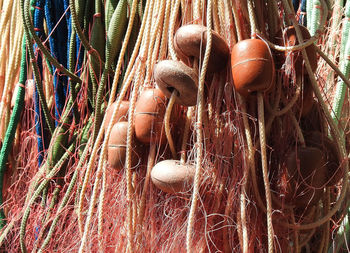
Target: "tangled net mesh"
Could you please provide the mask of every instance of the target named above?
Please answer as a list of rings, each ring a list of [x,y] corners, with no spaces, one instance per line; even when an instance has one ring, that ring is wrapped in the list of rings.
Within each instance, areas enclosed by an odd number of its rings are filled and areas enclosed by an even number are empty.
[[[259,131],[259,115],[257,98],[245,99],[236,92],[233,83],[230,63],[220,73],[212,73],[202,68],[203,60],[193,61],[191,67],[200,73],[207,71],[204,86],[204,108],[201,113],[196,105],[193,109],[175,104],[171,116],[177,120],[171,129],[178,155],[184,155],[187,164],[201,164],[198,199],[193,218],[190,214],[193,197],[191,188],[185,192],[170,194],[159,190],[150,180],[149,170],[158,162],[172,158],[169,143],[163,145],[159,142],[137,148],[139,162],[118,172],[108,164],[104,144],[108,143],[108,128],[98,127],[99,137],[94,130],[95,112],[91,75],[93,51],[86,52],[81,44],[77,54],[85,54],[80,70],[75,64],[74,74],[79,74],[81,81],[74,103],[80,116],[78,123],[71,112],[63,122],[64,112],[68,111],[71,94],[67,94],[62,114],[57,117],[56,91],[53,86],[54,79],[47,62],[43,61],[41,77],[50,115],[57,124],[56,129],[63,125],[66,143],[59,146],[62,154],[69,154],[60,165],[58,156],[53,164],[51,154],[61,135],[50,134],[51,139],[43,134],[43,140],[49,140],[42,164],[38,165],[39,152],[35,124],[46,125],[44,117],[36,123],[33,99],[26,99],[6,166],[4,177],[3,206],[7,224],[2,228],[0,238],[1,250],[8,252],[30,251],[47,252],[84,252],[118,252],[122,251],[139,252],[268,252],[325,252],[329,250],[349,250],[340,241],[343,220],[348,210],[348,198],[338,199],[347,183],[345,176],[333,186],[309,186],[300,195],[323,188],[319,202],[307,204],[301,208],[294,204],[298,196],[291,200],[286,197],[291,182],[286,167],[286,156],[304,144],[302,137],[306,130],[316,130],[327,136],[331,127],[316,95],[308,98],[316,101],[308,118],[302,117],[305,89],[311,89],[311,79],[305,74],[297,74],[290,58],[277,62],[283,53],[270,49],[276,60],[275,86],[280,88],[264,94],[267,161],[272,200],[272,213],[268,213],[261,161],[263,157]],[[253,31],[252,19],[256,19],[258,38],[275,43],[276,34],[292,22],[283,1],[253,1],[254,18],[249,11],[249,0],[219,1],[148,1],[140,1],[130,38],[123,41],[127,46],[124,57],[116,57],[106,69],[101,64],[99,73],[95,73],[98,88],[102,80],[102,71],[108,72],[102,102],[102,111],[106,108],[111,96],[115,96],[117,101],[126,100],[130,101],[144,89],[156,87],[153,75],[154,65],[159,61],[171,58],[171,44],[168,40],[179,27],[192,23],[209,26],[207,9],[212,10],[212,29],[224,39],[231,51],[240,38],[246,40]],[[2,49],[5,60],[0,63],[0,90],[13,90],[19,77],[19,66],[7,74],[4,68],[16,51],[19,56],[21,51],[8,39],[7,30],[15,32],[17,40],[21,40],[27,24],[10,17],[21,14],[21,1],[0,2],[3,11],[0,16],[3,27],[4,36],[1,40],[6,49]],[[338,67],[341,50],[336,41],[342,41],[341,31],[345,21],[343,8],[338,14],[329,10],[324,30],[317,40],[317,45]],[[339,76],[320,56],[317,63],[316,78],[323,100],[331,113]],[[347,156],[350,148],[349,103],[347,88],[338,128],[343,132],[346,155],[342,157],[340,171],[348,165]],[[10,97],[2,97],[1,119],[8,123],[11,113]],[[90,13],[81,28],[87,29],[86,37],[90,38],[97,13]],[[182,151],[183,134],[189,109],[194,111],[189,115],[189,136]],[[339,201],[341,207],[325,221],[321,221]],[[126,1],[128,22],[134,7],[133,1]],[[37,60],[46,56],[36,47],[35,56]],[[6,86],[5,78],[9,73],[16,77]],[[272,115],[290,104],[290,109],[280,115]],[[35,192],[44,181],[47,185],[35,197]],[[28,63],[28,79],[32,78],[33,69]],[[6,126],[3,122],[0,138],[4,139]],[[202,130],[203,138],[198,142],[198,127]],[[117,83],[118,87],[116,95],[109,93]],[[188,224],[192,217],[194,222],[189,235]],[[198,161],[198,149],[203,149],[203,157]],[[269,214],[272,218],[272,230],[268,229]],[[202,124],[198,124],[199,113],[204,115]],[[55,70],[59,80],[65,74]],[[322,10],[327,11],[324,1],[320,1]],[[318,223],[306,229],[299,226]],[[71,6],[65,13],[75,14]],[[133,147],[128,144],[127,152],[133,152]],[[58,164],[57,173],[50,175]],[[273,239],[272,248],[269,242],[271,235]],[[128,124],[132,125],[134,120],[129,118]],[[87,146],[86,158],[82,154]],[[114,72],[120,62],[120,70]],[[321,15],[317,22],[322,24]],[[299,91],[299,97],[293,100]]]

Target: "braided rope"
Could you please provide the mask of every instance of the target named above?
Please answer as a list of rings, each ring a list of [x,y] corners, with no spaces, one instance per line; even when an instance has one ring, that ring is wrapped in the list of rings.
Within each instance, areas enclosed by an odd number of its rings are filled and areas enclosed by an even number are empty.
[[[141,196],[140,202],[140,206],[137,219],[137,231],[138,229],[137,245],[138,245],[142,244],[140,242],[142,234],[141,231],[142,231],[143,221],[145,213],[146,202],[146,198],[149,186],[151,171],[154,165],[155,159],[156,145],[153,143],[150,144],[150,149],[147,161],[147,170],[144,184]]]
[[[106,175],[107,161],[105,160],[102,167],[102,182],[100,194],[99,198],[98,211],[98,245],[101,252],[103,252],[104,251],[103,246],[103,218],[105,201],[106,185]]]
[[[276,117],[281,116],[284,114],[285,114],[290,111],[295,104],[298,100],[301,94],[301,86],[300,82],[297,82],[297,87],[294,95],[290,100],[282,109],[278,110],[278,109],[269,111],[273,114],[270,116]],[[267,108],[269,107],[267,106],[266,106]]]
[[[228,43],[229,48],[231,48],[236,44],[237,40],[235,34],[234,29],[229,29],[234,26],[234,19],[232,15],[232,10],[231,1],[225,0],[224,1],[224,15],[225,19],[226,35]]]
[[[170,100],[166,109],[165,117],[164,118],[165,132],[167,140],[169,144],[170,149],[172,153],[173,158],[176,159],[176,151],[170,129],[170,118],[172,109],[175,102],[176,96],[177,98],[178,93],[175,89],[171,95]],[[178,60],[174,47],[174,36],[175,24],[178,13],[179,6],[180,4],[180,0],[176,0],[174,8],[172,9],[169,28],[168,39],[168,49],[171,59],[175,61]]]
[[[4,115],[3,114],[7,111],[7,107],[9,107],[10,90],[13,90],[14,82],[15,77],[20,65],[21,49],[21,40],[17,38],[23,37],[23,28],[18,30],[18,24],[14,21],[17,20],[17,16],[16,12],[18,11],[17,7],[12,9],[11,19],[9,27],[9,38],[8,38],[10,42],[9,53],[11,56],[7,65],[7,67],[4,86],[2,90],[2,98],[0,104],[0,119],[2,119]],[[6,122],[2,121],[4,126],[6,126]],[[4,46],[2,47],[5,49],[7,48]],[[5,58],[0,58],[1,60]],[[5,66],[7,64],[2,64]]]
[[[5,59],[1,62],[0,71],[0,93],[2,96],[2,93],[5,81],[6,72],[6,68],[8,61],[8,57],[6,57],[8,53],[7,51],[6,53],[6,48],[5,46],[2,46],[0,49],[0,59]],[[2,34],[2,39],[1,41],[2,45],[4,45],[6,44],[6,42],[8,39],[10,31],[10,27],[9,22],[4,25],[4,31]]]
[[[126,170],[127,190],[127,201],[128,205],[127,216],[127,252],[134,252],[134,240],[133,217],[133,210],[134,200],[132,182],[132,173],[131,169],[132,165],[131,159],[132,155],[132,147],[134,128],[134,111],[139,89],[141,85],[143,73],[145,68],[146,61],[143,60],[146,56],[149,45],[151,39],[150,34],[152,22],[151,23],[152,17],[154,4],[154,0],[151,0],[149,4],[148,17],[147,16],[146,30],[142,47],[140,51],[139,60],[140,58],[140,64],[135,76],[134,85],[130,101],[130,105],[128,119],[127,140],[126,159],[125,166]]]
[[[103,137],[104,129],[105,128],[101,128],[96,139],[92,150],[90,159],[86,170],[84,179],[82,187],[79,198],[78,209],[78,222],[79,230],[81,235],[83,234],[83,230],[82,213],[84,197],[88,184],[92,170],[96,157],[98,149]],[[106,134],[107,138],[105,139],[103,144],[106,145],[102,149],[101,155],[106,153],[107,145],[111,130],[115,122],[117,112],[124,97],[128,90],[135,72],[137,65],[135,67],[134,64],[130,63],[126,72],[124,81],[122,85],[122,89],[118,98],[112,115],[111,120],[108,126]],[[112,90],[115,86],[115,90],[118,82],[118,78],[115,78],[120,75],[118,70],[113,81]],[[135,55],[132,59],[136,57],[136,54],[138,49],[137,42],[134,49],[133,55]],[[114,93],[112,93],[108,104],[112,104],[114,99]],[[143,30],[141,26],[141,30],[138,39],[140,42],[143,34]],[[118,59],[118,65],[121,64],[121,58]],[[125,51],[123,42],[122,50],[121,52]],[[105,119],[103,119],[102,125],[104,125]],[[130,33],[129,28],[126,33]],[[103,160],[101,156],[100,160]],[[129,34],[125,36],[130,36]]]
[[[165,127],[165,132],[173,158],[174,159],[176,159],[177,155],[177,154],[171,133],[170,128],[170,120],[171,114],[175,100],[178,94],[179,93],[175,90],[174,90],[171,95],[166,111],[164,119]]]
[[[213,1],[213,8],[212,6],[213,10],[213,24],[214,30],[218,32],[222,37],[223,34],[223,30],[221,26],[220,25],[220,20],[218,10],[218,3],[215,1]]]
[[[174,8],[171,8],[171,15],[169,28],[168,39],[168,50],[172,60],[176,60],[178,59],[174,48],[174,37],[175,23],[178,12],[179,7],[180,3],[180,0],[176,0]]]
[[[274,235],[272,221],[272,207],[271,194],[270,185],[268,177],[268,168],[267,164],[266,145],[265,127],[264,112],[264,106],[263,95],[260,91],[258,94],[258,118],[259,132],[261,151],[261,157],[263,176],[265,190],[267,211],[267,219],[268,241],[268,252],[271,253],[273,252],[273,239]]]
[[[165,11],[165,15],[163,29],[161,39],[161,43],[159,53],[159,58],[157,59],[165,59],[167,51],[168,34],[168,30],[167,27],[169,27],[169,23],[171,14],[171,0],[167,0],[166,3]]]
[[[39,253],[43,252],[46,246],[47,246],[53,235],[53,233],[63,209],[67,203],[71,194],[73,190],[73,188],[77,180],[79,170],[83,163],[84,162],[89,150],[91,143],[92,138],[90,138],[84,149],[82,156],[81,155],[82,159],[79,160],[76,170],[75,170],[70,183],[65,194],[61,203],[56,212],[56,214],[54,220],[53,220],[46,237],[40,248],[37,253]]]
[[[102,176],[102,185],[99,197],[98,214],[98,241],[100,250],[103,251],[102,247],[103,235],[103,213],[104,207],[106,191],[106,171],[107,163],[106,159],[107,155],[107,150],[109,138],[112,127],[114,124],[115,118],[112,117],[111,121],[109,125],[102,145],[102,149],[98,166],[98,171],[101,170]],[[127,45],[129,40],[133,25],[133,23],[137,7],[137,1],[135,0],[132,5],[131,16],[129,20],[127,31],[122,46],[121,52],[118,59],[118,64],[116,72],[116,75],[119,75],[121,66],[122,60],[126,51]],[[116,113],[119,108],[115,108],[113,114]],[[111,102],[113,98],[108,101]],[[114,116],[116,115],[111,115]]]
[[[193,18],[195,23],[200,23],[201,19],[201,0],[194,0],[193,3],[194,1],[193,6],[194,4],[193,11]]]
[[[186,248],[187,252],[192,252],[192,233],[199,194],[199,188],[201,180],[201,175],[203,155],[203,134],[202,129],[203,119],[203,115],[205,103],[204,99],[204,86],[205,76],[209,60],[211,50],[212,42],[212,16],[207,14],[207,39],[206,46],[203,63],[200,74],[198,90],[197,101],[197,113],[196,132],[197,136],[196,145],[196,150],[197,154],[196,161],[192,198],[189,216],[187,226],[186,244]],[[212,1],[208,0],[207,7],[207,13],[212,13]]]
[[[237,9],[235,5],[232,5],[233,15],[235,26],[237,33],[237,37],[238,41],[241,41],[242,39],[242,35],[240,19],[239,18]]]
[[[302,147],[305,147],[306,146],[304,137],[302,131],[298,122],[295,116],[295,114],[290,111],[289,110],[288,114],[291,119],[298,137],[299,143]]]
[[[350,90],[350,82],[340,70],[332,61],[331,59],[316,46],[314,47],[316,51],[326,62],[336,73],[348,87]]]
[[[20,227],[20,244],[21,250],[22,252],[26,252],[25,240],[25,236],[27,221],[29,217],[31,206],[39,195],[44,189],[51,179],[53,177],[58,173],[61,168],[62,165],[66,159],[68,159],[72,152],[74,151],[75,147],[75,143],[73,143],[62,156],[52,169],[46,176],[38,186],[28,202],[24,211]],[[46,162],[43,167],[49,167],[49,166],[48,162]]]
[[[83,203],[85,194],[93,167],[93,165],[97,156],[97,152],[99,148],[99,145],[102,140],[104,131],[102,127],[98,135],[93,147],[91,154],[90,159],[88,163],[81,191],[79,197],[78,208],[77,212],[78,216],[78,224],[81,235],[84,233],[82,218]],[[120,105],[126,93],[130,86],[135,71],[139,64],[136,64],[133,69],[133,70],[128,77],[124,85],[116,102],[115,109],[111,118],[111,122],[115,122],[117,113],[120,107]],[[106,136],[109,136],[113,125],[110,123],[108,127]],[[103,151],[103,149],[107,149],[107,145],[106,143],[102,150],[101,154],[106,154],[106,151]],[[91,222],[91,217],[87,216],[86,224]],[[100,156],[100,163],[105,158]],[[101,124],[104,125],[105,118]],[[97,180],[94,184],[98,182]]]
[[[155,8],[153,12],[155,13],[156,19],[155,25],[152,26],[151,29],[150,33],[152,37],[150,39],[148,51],[146,64],[147,68],[146,75],[144,83],[146,84],[150,83],[151,78],[153,72],[152,72],[154,64],[152,64],[155,60],[157,56],[159,47],[161,32],[162,23],[164,18],[165,8],[165,2],[164,0],[157,4],[157,7],[159,8]]]
[[[268,243],[268,252],[271,253],[273,252],[274,244],[273,240],[274,236],[272,221],[272,206],[270,185],[268,175],[268,171],[266,149],[266,134],[265,130],[264,107],[264,103],[263,94],[259,91],[257,96],[258,100],[258,121],[260,142],[261,152],[261,158],[263,177],[265,192],[267,216],[267,221]],[[252,1],[248,0],[248,7],[249,19],[251,27],[251,36],[253,39],[256,35],[257,30],[256,23],[255,15],[254,13]]]
[[[3,12],[1,16],[0,26],[1,38],[1,45],[6,45],[9,40],[10,28],[10,15],[12,8],[13,1],[7,1],[8,4],[3,8]],[[7,51],[7,47],[5,46],[1,46],[0,51],[0,59],[2,59],[0,66],[0,94],[2,95],[4,83],[5,81],[6,71],[6,67],[8,62]]]
[[[186,121],[184,129],[182,143],[181,148],[181,152],[180,163],[183,164],[185,163],[186,159],[186,152],[187,140],[189,135],[191,123],[191,120],[194,109],[194,107],[189,107],[186,114]]]
[[[137,9],[137,0],[135,0],[132,5],[131,10],[129,21],[129,22],[126,33],[125,38],[122,45],[121,51],[119,55],[118,61],[115,73],[113,80],[108,106],[110,106],[114,101],[118,83],[119,79],[124,56],[126,51],[129,40],[132,30],[134,20]],[[135,62],[136,56],[142,37],[145,25],[144,24],[144,20],[142,20],[142,24],[140,30],[140,32],[131,57],[126,71],[125,76],[129,75],[132,69],[133,63]]]

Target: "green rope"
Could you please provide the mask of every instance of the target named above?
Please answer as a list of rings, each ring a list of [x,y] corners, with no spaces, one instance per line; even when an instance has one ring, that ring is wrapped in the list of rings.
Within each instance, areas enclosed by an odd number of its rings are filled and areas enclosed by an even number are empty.
[[[121,47],[123,35],[125,31],[127,23],[127,0],[120,0],[115,11],[114,12],[110,22],[110,27],[109,25],[107,33],[106,50],[106,60],[104,69],[98,89],[97,93],[95,109],[95,118],[93,138],[94,139],[96,138],[101,124],[101,107],[103,99],[103,93],[105,89],[105,85],[107,80],[107,73],[110,66],[112,62],[115,58],[119,51]]]
[[[95,4],[95,12],[93,24],[91,29],[91,33],[90,42],[91,46],[97,51],[101,58],[97,59],[91,57],[89,69],[92,85],[93,105],[95,105],[96,94],[97,90],[97,80],[100,80],[100,76],[102,67],[102,63],[105,58],[105,29],[102,22],[101,11],[101,2],[98,0]]]
[[[33,49],[33,44],[30,38],[30,34],[28,28],[30,27],[34,29],[31,24],[30,15],[29,0],[21,0],[22,16],[22,17],[24,24],[24,28],[27,44],[27,46],[32,65],[33,69],[34,78],[38,92],[39,98],[42,108],[44,115],[45,120],[48,126],[50,132],[53,133],[54,125],[51,117],[50,116],[43,90],[42,81],[40,77],[40,73],[36,60]],[[38,40],[39,42],[40,40],[35,33],[33,29],[34,35],[34,36],[36,36]]]
[[[22,45],[22,52],[20,68],[19,86],[15,104],[13,110],[3,143],[0,153],[0,205],[4,204],[3,203],[3,196],[2,194],[3,190],[3,186],[4,174],[8,157],[9,152],[12,146],[20,116],[23,109],[25,91],[24,86],[27,79],[26,43],[25,35],[24,35]],[[0,229],[2,229],[6,223],[3,208],[0,208]]]
[[[74,117],[77,124],[79,123],[80,115],[77,107],[76,100],[76,82],[71,79],[70,82],[70,97],[68,101],[66,109],[61,118],[61,122],[60,127],[56,128],[60,130],[55,131],[55,133],[52,138],[53,143],[51,155],[49,158],[49,162],[50,166],[54,166],[56,163],[62,156],[67,146],[68,140],[69,135],[68,126],[71,120],[69,116],[72,109]],[[69,68],[71,72],[74,68],[75,42],[75,37],[76,33],[73,29],[70,39],[69,60]]]
[[[314,0],[312,4],[311,20],[311,24],[309,25],[310,29],[309,28],[311,36],[314,36],[316,33],[317,29],[318,29],[321,18],[321,10],[320,5],[321,7],[321,2],[318,0]],[[326,15],[325,13],[322,15]]]
[[[79,83],[83,82],[80,78],[73,73],[66,69],[63,65],[59,63],[57,59],[53,57],[46,47],[43,44],[40,39],[36,34],[32,23],[30,17],[30,11],[28,7],[29,1],[27,0],[25,5],[21,5],[24,7],[24,13],[23,17],[25,28],[25,32],[28,33],[28,38],[30,37],[29,35],[31,35],[38,47],[44,55],[48,61],[52,63],[56,68],[64,74],[71,78],[73,80]]]
[[[349,61],[350,53],[350,43],[349,39],[350,21],[349,22],[350,14],[350,1],[347,1],[345,8],[345,14],[343,26],[342,35],[340,55],[340,69],[346,78],[349,78],[350,70],[350,59]],[[339,78],[336,88],[336,90],[332,108],[332,117],[336,123],[339,123],[345,98],[346,90],[347,87],[343,80]],[[331,245],[328,252],[339,252],[349,239],[350,229],[349,216],[350,218],[350,208],[348,208],[348,211],[337,234],[337,238],[335,241],[335,245]],[[344,135],[343,129],[340,127],[341,134]]]
[[[78,124],[80,119],[80,115],[77,107],[76,98],[76,82],[70,79],[70,92],[71,96],[67,104],[67,109],[62,117],[62,122],[59,128],[56,128],[55,134],[53,136],[52,141],[54,141],[52,149],[51,156],[48,157],[50,166],[53,166],[61,157],[67,145],[69,135],[68,126],[70,120],[69,113],[73,108],[73,115],[76,123]],[[69,71],[73,72],[75,64],[75,52],[76,42],[75,37],[76,33],[73,29],[70,38],[69,61]],[[46,203],[47,194],[48,190],[48,186],[43,190],[42,203],[43,208]]]
[[[85,7],[89,5],[89,1],[83,0],[75,0],[75,5],[77,20],[80,24],[83,23],[84,19],[84,11]]]
[[[350,17],[350,4],[349,0],[346,4],[344,27],[343,25],[342,36],[341,46],[340,57],[340,69],[346,78],[348,78],[350,73],[350,58],[349,60],[350,52],[350,48],[349,33],[350,23],[348,20]],[[337,84],[332,109],[333,107],[332,116],[336,123],[338,123],[340,118],[344,102],[346,91],[346,85],[340,78]]]
[[[71,14],[72,22],[73,26],[81,42],[87,51],[94,59],[94,60],[98,62],[101,58],[97,51],[91,46],[84,33],[81,28],[79,20],[80,16],[80,11],[78,15],[77,14],[76,5],[74,2],[74,0],[71,0],[69,1]],[[104,64],[104,62],[101,63]],[[79,18],[78,16],[79,14]]]
[[[71,99],[73,102],[73,114],[76,124],[78,124],[80,120],[80,115],[79,110],[78,110],[76,101],[77,97],[76,91],[77,85],[77,83],[72,80],[70,80],[70,87]],[[73,72],[74,70],[75,63],[75,59],[76,43],[76,38],[75,40],[76,33],[74,29],[72,29],[70,41],[69,58],[69,70]]]
[[[85,145],[84,150],[72,177],[71,181],[68,187],[61,203],[57,210],[54,220],[53,220],[48,233],[45,239],[38,252],[43,252],[46,246],[47,246],[51,239],[54,231],[63,209],[66,205],[67,204],[77,180],[78,174],[80,170],[79,169],[82,165],[85,160],[88,153],[89,147],[91,145],[87,144],[89,145]],[[87,125],[91,126],[92,121],[90,117],[90,121]],[[84,139],[84,133],[83,135],[82,139],[83,137]]]
[[[20,232],[20,243],[21,251],[23,252],[27,252],[25,244],[25,235],[27,222],[30,212],[31,208],[30,208],[36,199],[45,188],[50,181],[52,177],[53,177],[60,171],[61,167],[63,164],[70,156],[75,149],[75,145],[74,140],[73,142],[61,158],[50,171],[41,182],[31,197],[24,212],[23,217],[21,221]],[[45,166],[49,167],[49,163],[47,163],[43,166]]]
[[[113,14],[115,10],[119,0],[106,0],[105,7],[105,23],[106,27],[109,27],[110,21]]]
[[[313,4],[313,0],[306,0],[306,13],[307,27],[310,31],[311,29],[311,23],[313,11],[312,8]]]

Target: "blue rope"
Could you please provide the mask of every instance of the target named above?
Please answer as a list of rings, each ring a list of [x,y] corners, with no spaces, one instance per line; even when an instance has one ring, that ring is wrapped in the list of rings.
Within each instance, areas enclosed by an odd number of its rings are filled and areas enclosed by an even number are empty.
[[[42,112],[37,89],[35,85],[34,101],[35,117],[35,127],[37,136],[38,150],[38,163],[39,167],[40,167],[44,158],[44,150],[48,148],[48,144],[49,140],[43,136],[47,136],[45,129],[46,125],[44,118],[43,112]],[[44,15],[43,8],[44,8],[45,0],[36,0],[34,6],[32,6],[32,14],[34,11],[33,20],[34,26],[36,30],[36,34],[41,38],[45,38],[43,23],[44,19]],[[37,56],[37,62],[39,69],[41,76],[42,74],[43,67],[42,62],[42,58],[39,53]]]
[[[69,58],[71,46],[70,40],[72,31],[72,23],[70,9],[66,14],[66,21],[68,30],[67,49],[67,65],[69,69],[74,69],[75,66],[70,66]],[[69,0],[63,0],[64,2],[64,8],[67,9],[68,9],[69,5]],[[68,88],[68,92],[69,92],[70,86],[69,84]],[[73,65],[75,64],[73,61]],[[74,53],[76,52],[71,52]],[[74,48],[73,50],[75,50]]]
[[[69,66],[69,62],[70,48],[70,41],[72,30],[72,24],[70,11],[69,9],[66,13],[66,21],[68,30],[67,45],[67,64],[68,68],[69,68],[73,67],[74,70],[74,66]],[[64,9],[68,9],[69,5],[69,0],[63,0],[64,2]],[[69,86],[68,88],[68,93],[69,91]]]
[[[59,63],[60,62],[65,68],[69,68],[68,67],[67,61],[68,57],[67,51],[69,47],[69,39],[68,32],[67,23],[62,21],[59,24],[58,22],[64,14],[66,10],[64,4],[64,0],[55,0],[55,6],[54,10],[55,20],[56,25],[58,23],[57,30],[55,38],[57,42]],[[55,75],[60,78],[58,78],[57,89],[57,94],[54,94],[57,96],[56,100],[58,111],[59,116],[61,115],[66,98],[67,92],[67,88],[68,80],[67,76],[61,76]]]
[[[306,0],[302,0],[301,3],[301,9],[300,7],[301,12],[300,14],[299,23],[306,27],[307,25],[307,21],[306,14],[307,16],[306,9]]]
[[[294,0],[292,1],[293,3],[294,11],[297,12],[299,8],[300,2],[300,0]]]
[[[69,53],[70,45],[71,29],[71,17],[70,10],[68,10],[65,15],[67,27],[68,28],[67,45],[67,52],[66,56],[67,60],[67,66],[69,66],[69,56],[68,58],[70,51]],[[63,0],[64,8],[66,10],[68,9],[69,5],[69,1],[67,0]]]
[[[45,7],[45,16],[49,35],[51,34],[49,41],[51,53],[66,69],[67,67],[67,51],[68,31],[66,22],[62,22],[58,23],[65,11],[64,7],[64,3],[60,0],[46,0]],[[57,125],[65,103],[66,98],[68,78],[65,76],[59,76],[59,72],[58,74],[53,66],[54,78],[54,90],[56,107],[55,108],[56,125]],[[56,24],[57,26],[54,32],[52,32]]]

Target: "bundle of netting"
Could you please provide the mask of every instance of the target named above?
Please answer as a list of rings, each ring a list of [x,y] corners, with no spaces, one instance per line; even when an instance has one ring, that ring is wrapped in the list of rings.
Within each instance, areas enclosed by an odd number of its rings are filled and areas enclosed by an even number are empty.
[[[348,160],[350,148],[349,134],[350,2],[317,0],[221,0],[87,0],[28,0],[0,1],[0,97],[0,141],[0,245],[3,252],[270,252],[345,252],[349,241]]]

